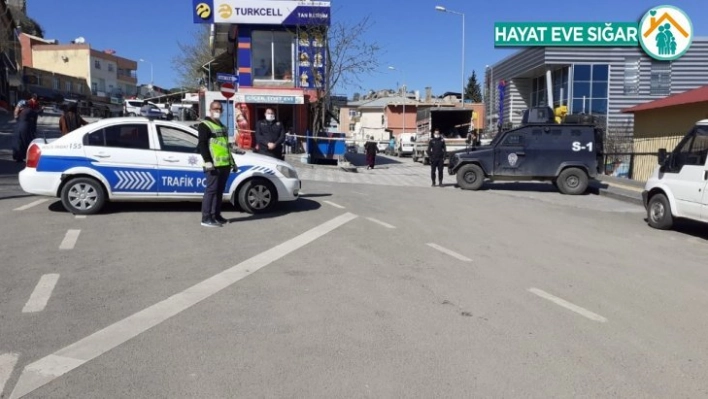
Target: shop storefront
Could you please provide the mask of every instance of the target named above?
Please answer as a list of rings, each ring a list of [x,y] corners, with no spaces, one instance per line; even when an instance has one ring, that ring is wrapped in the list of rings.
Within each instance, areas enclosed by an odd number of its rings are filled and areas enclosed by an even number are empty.
[[[222,9],[228,6],[232,12],[207,13],[195,13],[194,23],[229,24],[229,52],[234,58],[234,74],[238,76],[237,92],[233,99],[235,125],[240,136],[246,132],[253,133],[257,121],[264,119],[265,109],[274,108],[277,120],[283,124],[286,130],[298,135],[306,135],[309,118],[309,106],[317,89],[326,87],[325,64],[325,48],[326,32],[330,22],[330,3],[317,1],[270,0],[267,4],[258,0],[226,0],[219,4]],[[195,12],[200,4],[206,4],[214,8],[211,1],[195,1]],[[247,143],[243,142],[239,146],[247,147]]]

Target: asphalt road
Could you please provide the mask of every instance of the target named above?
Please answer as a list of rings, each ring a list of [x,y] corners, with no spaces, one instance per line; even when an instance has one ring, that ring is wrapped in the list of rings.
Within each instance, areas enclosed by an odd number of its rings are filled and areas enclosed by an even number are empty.
[[[647,228],[641,207],[598,196],[565,197],[541,185],[501,185],[475,193],[452,188],[408,187],[304,181],[302,200],[266,217],[250,217],[230,210],[224,213],[233,222],[220,230],[199,227],[199,204],[112,205],[106,213],[79,219],[65,212],[54,198],[37,204],[37,197],[0,199],[0,213],[5,231],[0,246],[0,397],[142,398],[301,397],[316,398],[365,397],[705,397],[708,393],[708,344],[703,335],[708,322],[707,242],[700,228],[688,226],[679,231],[663,232]]]

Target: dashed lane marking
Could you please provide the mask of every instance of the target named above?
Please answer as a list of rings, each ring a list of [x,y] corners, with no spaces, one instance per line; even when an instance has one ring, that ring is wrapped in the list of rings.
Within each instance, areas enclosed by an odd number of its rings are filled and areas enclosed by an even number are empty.
[[[5,385],[11,376],[15,366],[19,357],[17,354],[11,353],[6,353],[4,354],[0,354],[0,397],[4,397],[2,395]]]
[[[367,217],[367,221],[368,220],[374,223],[378,224],[382,226],[390,229],[394,229],[396,227],[392,225],[379,220],[374,218]]]
[[[530,288],[528,291],[540,297],[548,300],[558,305],[581,315],[591,320],[600,322],[604,323],[608,321],[606,318],[588,310],[546,292],[537,288]]]
[[[330,201],[324,200],[323,202],[328,204],[328,205],[332,206],[336,208],[343,209],[345,209],[345,207],[343,206]]]
[[[58,281],[60,274],[46,274],[41,277],[24,308],[22,309],[22,313],[31,313],[40,312],[44,310]]]
[[[448,249],[436,244],[432,243],[428,243],[427,245],[439,251],[455,258],[462,261],[467,262],[471,262],[472,260],[460,254]]]
[[[167,320],[225,289],[274,262],[311,243],[358,217],[347,212],[247,260],[207,279],[158,303],[136,313],[72,344],[30,364],[25,367],[9,399],[20,398],[47,384]]]
[[[69,250],[73,249],[77,241],[80,234],[81,230],[68,230],[64,238],[59,247],[60,250]]]
[[[76,215],[75,218],[78,219],[85,219],[88,217],[85,215]]]
[[[46,202],[49,200],[47,199],[40,199],[14,209],[14,211],[23,211],[31,208]]]

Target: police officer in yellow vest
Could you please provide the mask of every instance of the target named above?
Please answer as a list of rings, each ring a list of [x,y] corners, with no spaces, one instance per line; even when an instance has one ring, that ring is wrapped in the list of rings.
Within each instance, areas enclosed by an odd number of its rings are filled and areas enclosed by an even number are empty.
[[[236,170],[236,166],[232,156],[228,141],[228,129],[220,121],[222,106],[220,102],[215,101],[210,104],[209,116],[204,119],[198,128],[199,136],[199,151],[204,161],[204,168],[206,176],[206,187],[202,203],[202,220],[201,225],[207,227],[220,227],[228,221],[221,216],[221,207],[226,184],[231,170]]]

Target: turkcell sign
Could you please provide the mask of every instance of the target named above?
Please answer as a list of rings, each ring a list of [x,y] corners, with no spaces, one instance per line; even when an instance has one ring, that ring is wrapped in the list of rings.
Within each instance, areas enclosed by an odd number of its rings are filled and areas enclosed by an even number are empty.
[[[639,24],[630,22],[590,23],[586,22],[574,23],[539,23],[526,22],[522,23],[494,23],[495,47],[561,46],[609,46],[616,47],[620,46],[635,47],[639,45]]]
[[[299,26],[330,26],[330,2],[326,1],[260,0],[193,0],[194,23],[208,23],[274,25]]]

